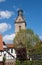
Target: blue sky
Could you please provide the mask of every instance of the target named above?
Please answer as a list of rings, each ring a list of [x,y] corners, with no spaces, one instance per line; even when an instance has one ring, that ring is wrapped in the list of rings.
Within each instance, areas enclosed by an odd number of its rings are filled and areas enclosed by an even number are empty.
[[[17,11],[20,7],[24,12],[24,16],[26,20],[27,25],[27,29],[28,28],[32,29],[35,33],[36,34],[38,34],[41,40],[42,38],[42,0],[0,0],[0,32],[3,36],[3,40],[8,43],[11,42],[12,42],[13,38],[15,36],[15,32],[14,28],[15,30],[14,26],[15,28],[14,24],[15,18],[16,18],[18,13],[17,12]]]

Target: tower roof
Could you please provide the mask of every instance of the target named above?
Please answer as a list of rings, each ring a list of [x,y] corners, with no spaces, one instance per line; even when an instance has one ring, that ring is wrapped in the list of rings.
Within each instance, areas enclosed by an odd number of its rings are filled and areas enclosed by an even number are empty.
[[[22,9],[18,9],[18,12],[23,12],[23,10]]]
[[[15,23],[26,23],[25,20],[25,19],[23,15],[23,10],[21,9],[18,10],[18,15],[15,21]]]

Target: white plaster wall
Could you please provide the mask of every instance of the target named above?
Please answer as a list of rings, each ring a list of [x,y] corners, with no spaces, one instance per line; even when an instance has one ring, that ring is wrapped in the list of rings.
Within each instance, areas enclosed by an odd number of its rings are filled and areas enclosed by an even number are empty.
[[[4,57],[3,51],[1,56],[0,54],[0,61],[3,61],[3,55]]]
[[[19,30],[19,26],[21,26],[21,29],[26,29],[25,23],[16,23],[15,26],[15,32],[16,34]]]
[[[16,59],[16,54],[14,49],[13,48],[13,53],[9,52],[14,56],[15,56]],[[10,50],[11,50],[11,49],[10,48]]]
[[[13,48],[13,53],[11,53],[11,49],[9,49],[9,52],[14,56],[15,56],[16,59],[16,54],[14,49]]]
[[[6,54],[6,59],[13,59],[13,58],[8,52],[4,51],[4,54]]]
[[[7,46],[3,45],[3,48],[7,48]]]
[[[13,59],[13,58],[10,54],[5,51],[1,53],[3,54],[0,55],[0,61],[3,61],[4,54],[6,54],[6,59]],[[9,51],[16,59],[16,54],[14,49],[13,48],[13,53],[11,53],[11,48]]]

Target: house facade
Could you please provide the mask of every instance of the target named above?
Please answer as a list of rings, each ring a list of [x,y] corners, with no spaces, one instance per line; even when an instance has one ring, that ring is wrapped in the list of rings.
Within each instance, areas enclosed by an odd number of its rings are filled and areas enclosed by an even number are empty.
[[[5,42],[3,42],[2,37],[2,35],[0,35],[0,63],[3,63],[3,57],[7,58],[6,59],[6,61],[4,62],[9,63],[10,62],[11,63],[10,61],[12,61],[12,63],[14,62],[16,58],[16,52],[15,54],[14,44],[5,44]]]

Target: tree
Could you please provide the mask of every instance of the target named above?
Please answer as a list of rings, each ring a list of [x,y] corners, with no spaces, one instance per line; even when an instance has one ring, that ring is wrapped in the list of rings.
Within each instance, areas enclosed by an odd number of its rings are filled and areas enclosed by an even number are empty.
[[[42,54],[42,43],[40,41],[39,43],[35,45],[36,46],[32,49],[31,53],[32,51],[34,55],[35,54]],[[34,50],[35,51],[33,51],[33,50]]]
[[[18,48],[20,45],[20,40],[22,43],[23,47],[27,48],[26,49],[27,55],[27,58],[33,48],[37,45],[35,44],[38,44],[39,40],[40,42],[39,36],[34,33],[33,30],[29,29],[25,30],[20,30],[16,35],[14,39],[15,47],[16,48]],[[28,59],[29,59],[29,58],[28,57]]]
[[[27,57],[26,48],[17,48],[16,52],[17,58],[18,60],[23,61],[27,59]]]
[[[16,64],[14,65],[21,65],[19,60],[16,60]]]
[[[36,45],[39,41],[39,39],[38,35],[37,35],[32,31],[34,30],[28,29],[26,30],[20,30],[16,35],[14,39],[14,41],[16,48],[20,43],[20,39],[22,43],[27,49],[30,49]]]

